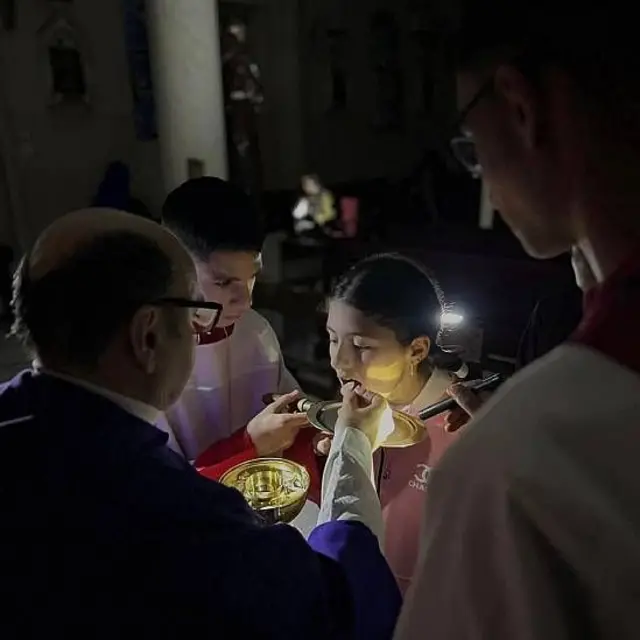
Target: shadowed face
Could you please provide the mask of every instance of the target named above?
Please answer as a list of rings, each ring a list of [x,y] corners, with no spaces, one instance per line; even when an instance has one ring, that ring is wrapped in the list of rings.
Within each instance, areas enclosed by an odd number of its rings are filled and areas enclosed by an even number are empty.
[[[238,42],[242,43],[246,43],[246,38],[247,32],[246,25],[240,22],[235,22],[230,25],[228,30],[230,34],[236,38]]]
[[[458,75],[458,108],[461,113],[482,92],[481,96],[463,119],[463,133],[474,141],[483,178],[488,186],[492,203],[531,256],[544,258],[556,256],[568,250],[572,243],[571,217],[572,157],[576,153],[563,78],[550,76],[544,87],[535,86],[514,66],[504,65],[489,73],[464,72]]]
[[[229,326],[239,320],[246,311],[250,309],[252,304],[252,295],[256,278],[262,267],[262,261],[260,252],[246,251],[217,251],[211,254],[207,262],[197,261],[196,265],[200,286],[206,299],[222,304],[223,308],[219,322],[219,326],[224,327]]]
[[[305,194],[309,196],[317,195],[321,192],[321,188],[316,179],[310,176],[304,176],[301,181],[302,190]]]
[[[141,336],[145,347],[139,351],[144,354],[144,348],[155,347],[155,364],[153,373],[158,398],[154,405],[166,410],[178,400],[188,381],[193,368],[197,340],[195,318],[197,313],[196,309],[172,307],[162,307],[156,311],[161,315],[151,336],[151,332]],[[195,269],[192,264],[189,268],[176,270],[173,284],[167,296],[181,299],[194,300],[202,299],[199,289]]]

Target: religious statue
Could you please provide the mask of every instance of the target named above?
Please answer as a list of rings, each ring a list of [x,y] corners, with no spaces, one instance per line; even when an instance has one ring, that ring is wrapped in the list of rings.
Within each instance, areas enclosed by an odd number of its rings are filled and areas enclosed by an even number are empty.
[[[258,128],[258,116],[264,100],[258,65],[252,60],[247,45],[247,27],[243,20],[234,19],[229,24],[223,36],[222,46],[223,80],[224,85],[228,152],[230,180],[243,188],[254,196],[258,196],[261,190],[262,183]]]

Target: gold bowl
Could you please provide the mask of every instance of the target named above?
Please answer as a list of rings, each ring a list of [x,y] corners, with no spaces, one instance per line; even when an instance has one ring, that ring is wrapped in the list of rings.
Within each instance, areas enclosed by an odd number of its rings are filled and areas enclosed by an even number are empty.
[[[281,458],[259,458],[244,462],[228,470],[220,479],[221,483],[240,491],[251,507],[270,523],[282,522],[287,523],[293,520],[300,512],[305,504],[310,485],[310,476],[306,469],[300,464]]]

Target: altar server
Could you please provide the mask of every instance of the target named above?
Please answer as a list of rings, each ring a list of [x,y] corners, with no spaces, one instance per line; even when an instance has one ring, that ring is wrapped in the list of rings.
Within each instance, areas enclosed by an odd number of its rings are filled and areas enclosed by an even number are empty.
[[[397,631],[398,640],[469,640],[483,638],[494,640],[634,640],[639,637],[640,549],[639,415],[640,409],[640,144],[640,50],[636,43],[635,7],[619,2],[576,6],[565,1],[524,4],[504,0],[468,1],[463,5],[458,64],[459,120],[466,135],[454,143],[471,170],[486,177],[495,206],[532,256],[547,259],[579,246],[598,282],[589,295],[582,323],[568,342],[523,370],[488,401],[430,475],[420,563]]]
[[[167,413],[168,423],[183,455],[190,460],[198,459],[196,465],[209,477],[216,478],[237,463],[260,456],[283,455],[304,465],[312,477],[311,499],[319,501],[320,478],[311,443],[313,435],[303,415],[287,413],[286,408],[294,396],[266,408],[262,398],[268,394],[287,394],[299,387],[286,367],[276,334],[266,319],[251,308],[254,284],[262,266],[261,252],[264,236],[258,213],[250,197],[238,187],[218,178],[205,177],[187,181],[169,195],[163,207],[163,223],[183,241],[195,262],[200,284],[206,299],[221,302],[223,309],[217,328],[202,335],[196,351],[193,372],[180,399]]]

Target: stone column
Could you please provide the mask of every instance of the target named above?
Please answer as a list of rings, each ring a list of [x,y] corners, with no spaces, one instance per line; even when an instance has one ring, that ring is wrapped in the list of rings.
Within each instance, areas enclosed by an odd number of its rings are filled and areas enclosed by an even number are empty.
[[[200,174],[227,178],[227,161],[224,118],[224,106],[217,0],[147,0],[147,6],[159,136],[165,187],[168,192],[187,179]]]

